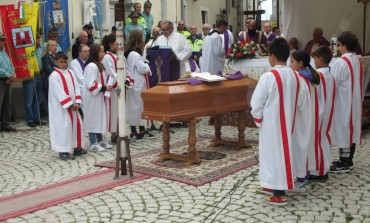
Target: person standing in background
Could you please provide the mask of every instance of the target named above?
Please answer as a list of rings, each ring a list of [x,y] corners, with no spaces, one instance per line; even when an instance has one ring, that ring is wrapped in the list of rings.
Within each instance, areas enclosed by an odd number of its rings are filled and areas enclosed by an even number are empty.
[[[40,116],[40,107],[43,101],[43,79],[41,74],[42,72],[42,62],[41,58],[42,54],[41,41],[41,35],[36,35],[36,56],[40,72],[34,74],[34,77],[31,79],[25,80],[22,82],[23,86],[23,93],[25,108],[25,115],[27,126],[31,127],[35,127],[38,125],[46,125],[46,122],[40,121],[41,117]]]
[[[10,125],[11,119],[11,93],[10,88],[11,90],[11,85],[15,80],[15,73],[13,65],[8,55],[5,50],[5,41],[7,37],[0,33],[0,63],[2,67],[0,70],[0,115],[2,119],[1,124],[1,131],[15,131],[17,130]]]
[[[145,20],[146,28],[146,34],[145,43],[146,43],[150,40],[151,36],[151,29],[153,25],[154,21],[154,17],[153,16],[150,12],[151,12],[152,3],[148,0],[144,3],[144,10],[141,14]]]

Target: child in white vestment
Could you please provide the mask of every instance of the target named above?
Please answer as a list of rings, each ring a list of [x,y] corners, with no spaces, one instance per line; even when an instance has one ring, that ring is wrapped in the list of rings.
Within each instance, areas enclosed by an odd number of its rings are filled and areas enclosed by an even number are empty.
[[[90,57],[86,64],[87,64],[84,71],[84,92],[83,96],[84,100],[84,121],[85,131],[89,133],[90,149],[95,152],[102,151],[106,149],[111,149],[112,145],[108,144],[107,142],[103,141],[102,133],[107,132],[107,118],[104,91],[112,91],[112,87],[106,84],[106,78],[104,72],[104,67],[101,62],[105,54],[104,51],[104,47],[100,44],[92,44],[90,47]]]
[[[68,55],[61,51],[55,54],[56,67],[49,77],[49,102],[48,107],[50,115],[49,119],[51,148],[59,153],[60,159],[65,160],[75,158],[71,154],[72,149],[75,148],[74,155],[80,155],[86,153],[82,148],[83,146],[83,128],[81,116],[78,110],[81,103],[81,96],[79,87],[76,79],[72,71],[67,68]]]
[[[282,38],[276,38],[272,42],[269,48],[269,61],[272,67],[271,72],[264,73],[259,80],[252,97],[251,102],[252,111],[251,112],[256,124],[260,128],[259,137],[259,178],[261,187],[258,188],[258,192],[264,193],[270,195],[265,201],[274,205],[287,205],[287,200],[285,194],[285,190],[289,190],[294,188],[294,181],[293,177],[295,169],[293,164],[293,134],[295,133],[297,126],[301,127],[306,124],[302,114],[307,110],[307,106],[309,103],[308,87],[302,84],[297,72],[286,66],[286,62],[289,57],[290,51],[289,46],[286,40]]]

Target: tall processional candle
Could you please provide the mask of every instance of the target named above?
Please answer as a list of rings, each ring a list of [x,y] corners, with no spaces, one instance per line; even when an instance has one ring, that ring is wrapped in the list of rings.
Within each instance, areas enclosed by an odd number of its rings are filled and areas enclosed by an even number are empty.
[[[119,125],[119,137],[126,137],[127,135],[126,122],[126,114],[125,93],[126,95],[125,88],[126,72],[125,68],[126,64],[126,60],[124,56],[124,43],[123,26],[123,22],[117,22],[116,25],[117,29],[116,36],[116,40],[118,44],[117,55],[117,83],[119,91],[120,91],[118,95],[118,103]],[[120,151],[121,157],[127,157],[125,140],[122,140],[121,143],[121,153]]]

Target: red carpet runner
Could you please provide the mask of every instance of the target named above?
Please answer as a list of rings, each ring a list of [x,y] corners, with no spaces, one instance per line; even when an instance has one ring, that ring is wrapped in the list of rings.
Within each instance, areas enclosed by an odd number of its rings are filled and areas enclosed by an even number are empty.
[[[109,169],[107,170],[101,171],[83,176],[74,178],[66,181],[47,186],[33,190],[0,198],[0,222],[26,214],[34,212],[75,199],[106,190],[110,189],[137,181],[150,178],[151,176],[135,173],[135,178],[132,179],[127,176],[120,176],[119,180],[113,180],[115,169]]]

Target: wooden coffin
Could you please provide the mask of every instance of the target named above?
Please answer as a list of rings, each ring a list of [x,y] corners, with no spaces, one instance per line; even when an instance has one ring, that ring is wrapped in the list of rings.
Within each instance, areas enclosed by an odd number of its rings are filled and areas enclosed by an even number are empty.
[[[256,85],[257,81],[248,77],[246,77],[239,80],[228,80],[216,82],[206,82],[202,84],[193,86],[189,85],[186,81],[182,81],[164,82],[142,93],[142,97],[144,102],[144,111],[142,114],[142,119],[155,120],[164,122],[185,121],[194,118],[219,114],[232,111],[244,111],[249,109],[250,105],[250,100]]]

